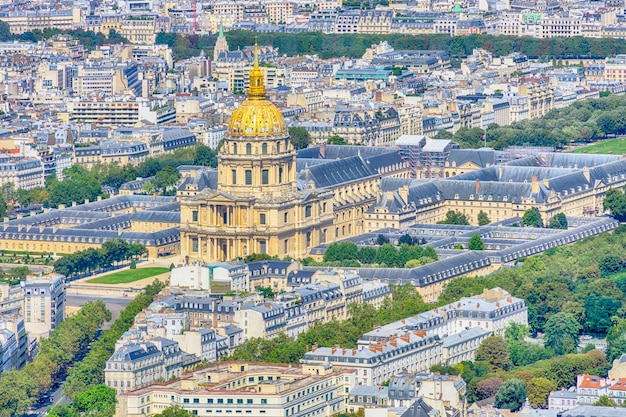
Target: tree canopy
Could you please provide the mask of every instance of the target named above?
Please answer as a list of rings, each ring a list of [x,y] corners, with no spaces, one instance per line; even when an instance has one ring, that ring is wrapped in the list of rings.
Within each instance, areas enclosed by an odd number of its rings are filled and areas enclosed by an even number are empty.
[[[289,131],[290,141],[296,150],[307,148],[311,143],[311,136],[305,128],[301,127],[289,127],[288,129]]]
[[[541,213],[537,207],[533,207],[527,210],[526,210],[522,218],[522,226],[539,227],[543,227],[543,221],[541,217]]]
[[[498,408],[510,410],[514,412],[520,410],[527,397],[527,391],[526,386],[522,380],[515,378],[513,378],[502,383],[495,397],[494,405]]]
[[[452,210],[446,211],[446,218],[443,220],[436,223],[439,224],[443,224],[464,225],[469,225],[469,221],[466,215],[458,211]]]

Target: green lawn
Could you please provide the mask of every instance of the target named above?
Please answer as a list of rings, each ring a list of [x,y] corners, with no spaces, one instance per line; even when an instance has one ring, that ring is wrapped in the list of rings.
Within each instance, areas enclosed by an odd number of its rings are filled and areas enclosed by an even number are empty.
[[[87,281],[88,283],[111,284],[118,284],[129,283],[169,272],[169,269],[164,267],[147,267],[138,269],[122,271],[96,278]]]
[[[613,139],[608,139],[595,143],[591,145],[580,147],[574,150],[574,153],[603,154],[610,154],[621,155],[626,154],[626,138],[617,138]]]

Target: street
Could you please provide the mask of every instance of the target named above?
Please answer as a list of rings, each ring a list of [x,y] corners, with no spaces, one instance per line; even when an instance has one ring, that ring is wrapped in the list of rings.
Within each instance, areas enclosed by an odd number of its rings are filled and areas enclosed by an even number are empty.
[[[133,299],[132,297],[122,297],[124,296],[117,297],[109,295],[108,296],[100,297],[93,295],[78,295],[66,294],[66,307],[82,307],[86,302],[93,301],[102,300],[106,305],[112,314],[112,320],[103,324],[103,329],[108,329],[113,321],[114,321],[119,317],[120,313]]]

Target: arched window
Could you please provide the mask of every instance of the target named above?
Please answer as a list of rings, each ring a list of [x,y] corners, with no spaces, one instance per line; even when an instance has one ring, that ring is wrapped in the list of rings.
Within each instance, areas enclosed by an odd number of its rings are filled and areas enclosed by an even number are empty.
[[[233,154],[237,154],[238,150],[237,152],[237,143],[233,143]]]
[[[278,142],[276,144],[276,152],[279,153],[281,152],[281,144],[282,143]]]
[[[267,152],[268,148],[267,143],[263,143],[262,146],[262,154],[267,154]]]
[[[252,145],[249,143],[247,143],[246,146],[246,153],[247,155],[251,155],[252,153]]]

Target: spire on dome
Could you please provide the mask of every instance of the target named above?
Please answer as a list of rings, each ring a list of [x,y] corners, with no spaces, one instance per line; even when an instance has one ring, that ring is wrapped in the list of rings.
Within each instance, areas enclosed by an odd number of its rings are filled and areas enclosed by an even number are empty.
[[[250,84],[249,83],[248,99],[252,99],[261,100],[265,99],[266,94],[264,84],[264,77],[263,73],[260,69],[259,64],[259,53],[258,42],[255,38],[254,53],[254,64],[249,76]]]

